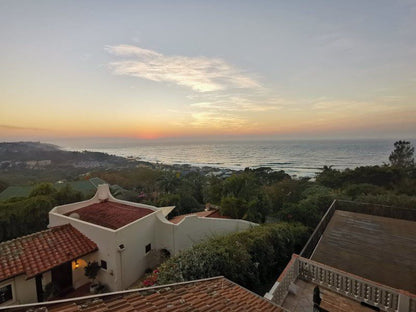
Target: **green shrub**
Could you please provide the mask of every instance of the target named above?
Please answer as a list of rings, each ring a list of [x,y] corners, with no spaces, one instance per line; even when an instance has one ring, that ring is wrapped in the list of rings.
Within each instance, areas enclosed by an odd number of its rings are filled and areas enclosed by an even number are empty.
[[[349,185],[343,190],[345,194],[355,200],[358,196],[363,195],[367,195],[371,194],[372,195],[376,195],[381,194],[386,192],[386,190],[381,187],[371,184],[366,183],[363,183],[359,184],[355,184]]]
[[[231,280],[256,292],[262,284],[275,280],[283,269],[293,253],[299,251],[307,239],[309,232],[307,228],[298,224],[279,223],[257,226],[249,230],[224,236],[212,238],[182,252],[176,256],[171,258],[159,267],[159,273],[158,284],[164,284],[192,280],[222,275]]]
[[[373,195],[362,195],[357,197],[356,201],[366,203],[371,203],[392,206],[399,207],[403,208],[416,209],[416,197],[414,196],[403,195],[403,194],[398,195],[391,193],[383,193],[385,194]]]

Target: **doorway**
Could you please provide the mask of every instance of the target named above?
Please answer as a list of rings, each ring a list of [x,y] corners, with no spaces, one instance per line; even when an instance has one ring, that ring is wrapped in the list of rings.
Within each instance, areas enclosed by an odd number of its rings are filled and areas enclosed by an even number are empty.
[[[73,289],[72,270],[71,262],[68,262],[52,269],[52,282],[58,289],[60,294],[63,295],[72,290]]]

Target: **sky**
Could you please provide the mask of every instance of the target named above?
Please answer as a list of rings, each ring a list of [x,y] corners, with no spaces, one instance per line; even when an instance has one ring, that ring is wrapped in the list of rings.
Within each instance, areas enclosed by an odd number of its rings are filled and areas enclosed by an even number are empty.
[[[252,1],[41,1],[1,0],[0,8],[0,140],[46,140],[54,138],[128,138],[133,139],[206,138],[269,138],[274,139],[297,138],[416,138],[416,0]]]

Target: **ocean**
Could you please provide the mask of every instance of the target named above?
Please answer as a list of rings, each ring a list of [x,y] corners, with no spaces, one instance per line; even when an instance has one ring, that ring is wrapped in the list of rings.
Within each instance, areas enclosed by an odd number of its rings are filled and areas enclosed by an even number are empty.
[[[352,168],[369,165],[381,165],[388,162],[388,158],[393,148],[394,140],[328,140],[324,141],[246,141],[204,142],[200,143],[190,142],[171,142],[167,143],[155,142],[144,142],[128,143],[112,142],[101,143],[77,144],[73,142],[69,145],[61,146],[66,150],[81,150],[98,151],[120,156],[136,158],[140,160],[156,163],[173,164],[188,164],[200,167],[206,166],[239,170],[246,168],[270,167],[275,170],[283,170],[290,175],[300,177],[314,177],[324,165],[339,169]]]

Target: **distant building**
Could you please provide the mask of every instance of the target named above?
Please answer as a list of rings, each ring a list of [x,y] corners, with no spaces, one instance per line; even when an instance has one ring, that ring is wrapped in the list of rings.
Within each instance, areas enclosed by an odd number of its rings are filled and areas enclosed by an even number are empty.
[[[30,161],[26,161],[26,167],[30,169],[42,169],[46,167],[47,166],[51,165],[52,161],[50,160],[32,160]]]
[[[165,217],[175,208],[171,207],[159,208],[147,205],[119,200],[112,196],[107,184],[99,185],[94,197],[86,201],[55,207],[49,213],[49,230],[33,234],[29,237],[41,237],[40,244],[38,239],[29,240],[25,237],[0,244],[5,252],[0,253],[0,306],[5,305],[34,302],[42,300],[42,290],[49,281],[58,284],[60,289],[76,289],[90,282],[84,274],[84,268],[89,261],[97,261],[101,268],[96,279],[113,291],[124,290],[140,278],[147,268],[153,267],[159,263],[162,253],[174,255],[200,241],[213,235],[229,233],[248,229],[256,224],[247,221],[221,218],[217,215],[201,216],[197,214],[184,216],[174,224]],[[20,263],[27,260],[26,252],[30,250],[30,260],[26,266],[39,268],[33,273],[21,268]],[[45,268],[43,264],[45,257],[51,260],[55,251],[57,255],[56,262],[50,262]],[[81,246],[89,245],[89,249],[79,249],[74,238],[79,238]],[[68,233],[63,236],[56,237],[52,233],[59,233],[60,229],[65,229]],[[24,260],[10,264],[16,254]],[[16,274],[9,272],[11,267],[20,267]],[[21,242],[15,248],[16,241]]]

